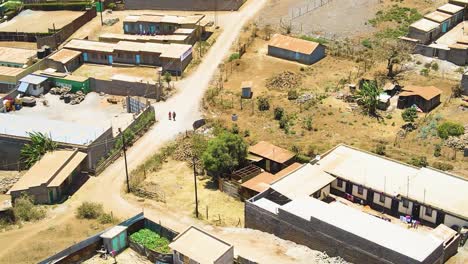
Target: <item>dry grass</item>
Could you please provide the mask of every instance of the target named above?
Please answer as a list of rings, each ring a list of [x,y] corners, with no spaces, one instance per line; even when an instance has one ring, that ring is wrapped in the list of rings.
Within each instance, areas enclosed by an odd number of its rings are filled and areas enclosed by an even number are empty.
[[[99,79],[109,80],[113,75],[120,74],[127,76],[138,78],[146,80],[158,81],[158,73],[156,67],[142,66],[120,66],[115,65],[111,66],[107,65],[91,64],[84,64],[78,68],[73,74],[78,76],[91,77]]]
[[[455,172],[468,177],[468,165],[459,152],[456,160],[452,160],[451,150],[443,147],[443,157],[433,157],[434,145],[441,140],[434,138],[418,139],[418,132],[414,132],[405,138],[396,140],[396,134],[404,123],[401,117],[401,110],[397,109],[388,113],[380,112],[383,118],[380,120],[349,109],[349,104],[335,98],[338,93],[345,92],[342,83],[356,83],[360,77],[357,73],[362,64],[349,60],[330,56],[311,66],[307,66],[266,56],[266,41],[257,38],[239,62],[239,66],[233,66],[233,73],[228,66],[228,74],[220,94],[211,101],[205,98],[204,103],[206,116],[211,119],[220,120],[223,125],[229,128],[233,126],[231,115],[235,113],[239,118],[237,122],[242,134],[247,129],[251,134],[246,139],[250,144],[260,140],[268,140],[288,149],[297,148],[303,153],[323,153],[339,143],[343,143],[371,151],[380,143],[385,143],[387,156],[406,162],[413,156],[426,156],[430,165],[435,161],[447,162],[455,167]],[[266,89],[266,80],[286,70],[303,75],[302,85],[296,89],[301,93],[310,93],[316,96],[325,95],[328,96],[307,108],[287,99],[287,91]],[[443,90],[441,102],[446,102],[450,94],[450,89],[457,82],[435,77],[424,77],[414,73],[401,75],[401,84],[434,85]],[[438,106],[426,119],[424,114],[420,114],[419,122],[428,121],[430,116],[439,115],[446,119],[467,123],[466,113],[458,109],[459,99]],[[278,106],[283,107],[292,120],[290,132],[286,134],[279,126],[279,122],[273,119],[273,109]],[[253,81],[254,100],[245,100],[241,111],[239,100],[241,81]],[[270,100],[270,110],[262,112],[252,106],[258,96],[267,96]],[[370,77],[384,73],[384,65],[378,64],[363,76]],[[312,131],[305,129],[304,122],[308,117],[312,118]]]
[[[158,192],[164,195],[165,205],[169,208],[177,208],[178,211],[190,216],[194,216],[195,205],[194,200],[194,181],[192,169],[188,167],[186,163],[169,159],[163,165],[161,169],[156,172],[151,172],[147,177],[143,185],[146,186],[157,184]],[[214,225],[227,226],[236,226],[240,220],[243,225],[244,208],[243,203],[219,191],[216,185],[213,184],[210,177],[198,177],[197,182],[199,206],[199,211],[202,219]],[[208,218],[206,214],[206,208],[208,208]]]
[[[75,243],[80,241],[110,226],[109,224],[105,225],[101,225],[95,220],[72,220],[63,225],[54,225],[45,230],[38,233],[27,240],[21,247],[21,254],[17,251],[12,251],[0,259],[0,263],[18,263],[16,264],[25,263],[36,263],[70,246]]]

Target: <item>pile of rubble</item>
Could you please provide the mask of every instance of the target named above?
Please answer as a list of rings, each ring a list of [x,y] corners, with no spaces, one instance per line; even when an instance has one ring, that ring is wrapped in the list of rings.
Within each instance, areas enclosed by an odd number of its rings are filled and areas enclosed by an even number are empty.
[[[298,103],[304,103],[313,99],[314,99],[314,95],[310,93],[306,93],[301,95],[296,99],[297,104]]]
[[[452,136],[447,139],[444,144],[448,147],[459,150],[464,150],[465,146],[468,146],[468,133],[465,133],[465,134],[459,137],[454,137]]]
[[[105,19],[103,22],[103,24],[107,26],[111,26],[117,23],[118,21],[119,23],[119,18],[112,18],[108,19]]]
[[[272,77],[267,80],[266,87],[272,89],[278,89],[282,90],[295,89],[299,87],[302,83],[302,76],[293,72],[289,71],[285,71],[273,77]]]
[[[51,88],[50,93],[55,95],[59,95],[61,100],[64,100],[65,103],[69,103],[72,105],[78,104],[84,101],[86,95],[81,91],[77,91],[76,93],[72,93],[70,88],[53,87],[55,88]]]
[[[184,138],[178,140],[177,148],[175,150],[172,155],[173,158],[178,161],[182,161],[187,162],[190,167],[193,167],[193,151],[191,138]],[[203,172],[203,164],[201,160],[201,157],[197,157],[195,163],[196,170],[198,174],[202,174]]]
[[[0,194],[5,193],[20,179],[20,176],[18,175],[19,176],[11,177],[0,178]]]

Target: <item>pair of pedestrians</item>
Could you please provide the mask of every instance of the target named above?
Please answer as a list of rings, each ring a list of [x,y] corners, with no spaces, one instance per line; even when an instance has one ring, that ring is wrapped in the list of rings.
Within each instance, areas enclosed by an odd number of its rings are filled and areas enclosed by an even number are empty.
[[[177,121],[176,120],[176,115],[175,111],[171,112],[169,111],[168,117],[169,115],[169,120]]]

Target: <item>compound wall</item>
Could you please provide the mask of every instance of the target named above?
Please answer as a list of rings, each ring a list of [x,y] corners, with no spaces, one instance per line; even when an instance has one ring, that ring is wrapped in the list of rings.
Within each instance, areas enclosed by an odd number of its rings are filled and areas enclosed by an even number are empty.
[[[142,10],[149,10],[153,9],[158,10],[174,10],[197,11],[212,11],[216,10],[223,11],[231,11],[238,10],[246,0],[125,0],[125,9]]]

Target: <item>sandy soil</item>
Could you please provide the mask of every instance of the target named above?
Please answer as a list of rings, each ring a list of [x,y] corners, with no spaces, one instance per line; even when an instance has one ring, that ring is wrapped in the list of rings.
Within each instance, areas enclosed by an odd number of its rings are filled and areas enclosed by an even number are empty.
[[[75,105],[66,104],[56,95],[46,94],[42,100],[41,98],[36,106],[31,108],[27,107],[22,108],[21,111],[9,112],[9,114],[15,115],[46,118],[59,121],[74,122],[85,125],[102,126],[103,128],[113,126],[114,130],[125,127],[132,121],[133,115],[126,112],[122,104],[111,104],[107,102],[108,95],[104,96],[100,96],[96,93],[92,92],[87,94],[85,99],[82,103]],[[48,101],[49,106],[45,106],[40,102],[45,99]]]
[[[19,14],[9,21],[0,24],[0,31],[13,32],[22,32],[43,33],[47,33],[49,29],[53,29],[55,23],[55,30],[60,29],[84,13],[79,11],[42,11],[24,10]]]
[[[115,65],[111,66],[107,65],[91,64],[84,64],[72,73],[77,76],[92,77],[99,79],[110,80],[112,76],[117,74],[122,75],[139,78],[139,79],[157,81],[158,77],[157,67],[135,66],[119,66]]]
[[[123,159],[119,159],[110,166],[97,178],[92,178],[72,197],[63,205],[53,210],[54,219],[26,225],[22,228],[3,233],[0,237],[0,263],[31,263],[20,256],[14,256],[17,250],[27,251],[33,249],[33,244],[27,242],[37,240],[36,235],[52,226],[64,226],[68,223],[76,222],[73,215],[73,210],[83,201],[91,201],[102,202],[105,208],[121,218],[129,217],[143,210],[148,217],[178,231],[182,231],[190,225],[195,224],[207,229],[234,245],[236,254],[241,254],[261,263],[321,263],[317,260],[320,253],[294,243],[279,239],[269,234],[254,230],[234,228],[217,228],[209,226],[177,212],[177,210],[169,210],[156,204],[150,205],[139,203],[127,195],[122,196],[121,191],[125,179]],[[156,151],[166,142],[187,129],[191,129],[191,123],[201,117],[199,109],[201,100],[210,80],[222,59],[227,55],[232,44],[245,23],[265,4],[266,0],[250,0],[242,11],[233,13],[231,21],[224,21],[225,29],[195,72],[183,82],[178,84],[180,91],[177,95],[162,103],[156,104],[157,118],[161,120],[127,152],[130,171],[135,168]],[[33,261],[37,261],[79,240],[68,237],[68,241],[61,241],[60,245],[45,249],[37,254]],[[166,118],[167,111],[175,108],[178,112],[178,122],[169,122]],[[61,236],[60,239],[67,239],[67,236]]]
[[[5,41],[1,41],[0,43],[0,47],[4,47],[19,48],[34,50],[38,49],[37,48],[37,44],[33,42],[25,42]]]
[[[153,263],[151,262],[146,258],[140,255],[136,252],[131,249],[132,248],[127,248],[122,252],[118,254],[115,260],[112,257],[108,257],[108,259],[106,260],[97,255],[83,262],[83,264],[114,264],[115,262],[119,263],[132,264],[149,264]]]
[[[155,191],[164,198],[164,205],[170,208],[178,208],[179,212],[192,217],[194,213],[194,187],[193,170],[184,162],[175,161],[170,158],[159,171],[149,174],[144,183],[147,189]],[[201,218],[214,225],[229,226],[243,225],[244,221],[244,204],[241,202],[219,191],[217,185],[213,184],[210,177],[197,177],[198,196],[199,204],[199,211]],[[151,188],[154,184],[158,184],[156,188]],[[208,219],[206,214],[208,209]]]

